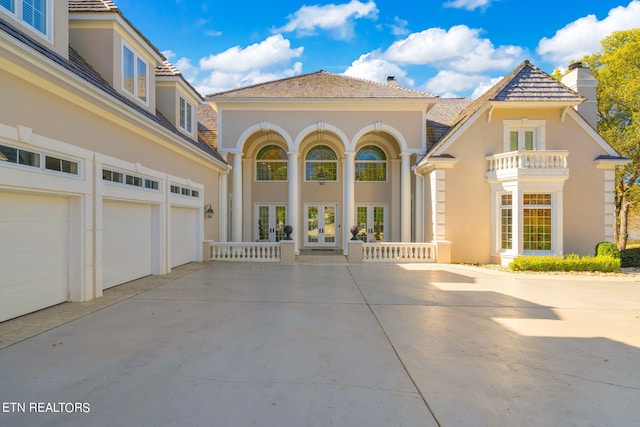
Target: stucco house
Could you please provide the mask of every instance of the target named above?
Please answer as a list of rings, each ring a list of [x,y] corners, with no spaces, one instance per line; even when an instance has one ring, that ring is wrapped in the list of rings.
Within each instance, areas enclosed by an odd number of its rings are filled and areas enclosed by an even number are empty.
[[[110,0],[0,1],[0,310],[1,321],[66,301],[85,301],[101,296],[106,289],[143,276],[165,274],[181,264],[212,258],[204,249],[231,242],[245,242],[223,254],[244,254],[242,244],[274,245],[285,238],[285,224],[293,227],[292,240],[285,243],[296,252],[325,249],[351,255],[357,251],[376,253],[393,244],[416,245],[402,251],[426,250],[430,262],[506,263],[521,254],[590,254],[598,241],[613,240],[614,167],[625,162],[595,131],[595,81],[587,70],[576,65],[561,84],[526,61],[478,100],[443,99],[428,93],[402,88],[392,76],[383,84],[320,71],[202,97]]]
[[[431,94],[400,88],[391,76],[385,85],[321,71],[206,96],[218,113],[218,150],[233,167],[231,176],[222,182],[221,212],[230,204],[231,217],[221,217],[220,235],[233,241],[280,240],[284,224],[293,225],[296,249],[329,248],[347,251],[353,225],[361,226],[357,237],[366,242],[431,242],[440,251],[448,253],[443,261],[475,263],[509,263],[516,255],[535,254],[592,253],[596,242],[613,240],[614,167],[626,161],[595,132],[595,81],[589,71],[576,64],[564,80],[573,90],[525,61],[477,100],[441,99]]]
[[[166,59],[123,15],[111,1],[51,0],[40,1],[0,1],[0,222],[0,321],[66,301],[86,301],[102,295],[104,289],[147,275],[168,273],[175,266],[202,259],[202,239],[218,239],[217,218],[207,218],[208,206],[217,208],[219,175],[227,172],[228,166],[209,143],[207,132],[196,121],[197,110],[204,100]]]

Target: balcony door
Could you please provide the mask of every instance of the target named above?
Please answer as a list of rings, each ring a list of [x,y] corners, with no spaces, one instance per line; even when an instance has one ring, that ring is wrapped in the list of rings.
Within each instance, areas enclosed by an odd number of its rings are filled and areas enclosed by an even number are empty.
[[[285,237],[284,228],[286,224],[287,207],[283,204],[258,204],[255,208],[255,214],[256,220],[254,232],[257,241],[265,241],[278,242]]]
[[[337,228],[336,221],[338,204],[310,204],[305,206],[306,230],[305,246],[314,247],[337,247]]]

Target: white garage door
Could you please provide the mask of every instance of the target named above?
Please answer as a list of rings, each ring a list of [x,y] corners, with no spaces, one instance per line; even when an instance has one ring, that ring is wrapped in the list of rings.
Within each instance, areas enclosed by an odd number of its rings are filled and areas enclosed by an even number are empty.
[[[69,198],[0,192],[0,322],[12,318],[63,302],[68,301]]]
[[[109,201],[104,200],[103,205],[103,290],[151,274],[152,232],[152,206],[144,204]]]
[[[171,268],[194,261],[196,261],[197,247],[199,243],[197,236],[197,228],[198,210],[185,208],[171,207]]]

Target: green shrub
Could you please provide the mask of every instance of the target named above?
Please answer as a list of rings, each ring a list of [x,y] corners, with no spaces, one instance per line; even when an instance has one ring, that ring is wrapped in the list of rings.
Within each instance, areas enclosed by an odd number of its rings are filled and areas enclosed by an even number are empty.
[[[616,245],[610,242],[601,242],[596,245],[595,256],[610,256],[617,259],[620,259],[620,252],[616,246]]]
[[[628,268],[633,267],[640,267],[640,248],[632,248],[630,249],[626,249],[621,252],[621,263],[622,267]]]
[[[619,270],[621,265],[621,261],[611,256],[587,256],[581,257],[575,254],[569,254],[565,257],[557,256],[528,256],[518,257],[508,265],[511,271],[583,271],[614,272]]]

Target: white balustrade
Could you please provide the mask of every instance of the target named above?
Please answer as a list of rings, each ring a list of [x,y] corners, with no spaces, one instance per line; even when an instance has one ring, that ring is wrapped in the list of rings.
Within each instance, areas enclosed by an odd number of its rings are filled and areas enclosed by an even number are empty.
[[[436,262],[436,244],[432,243],[412,243],[390,242],[381,242],[377,243],[364,243],[362,247],[363,253],[363,262]]]
[[[266,242],[209,242],[210,254],[210,260],[219,261],[257,262],[281,262],[281,254],[280,243]]]
[[[512,169],[552,169],[567,168],[567,157],[569,152],[564,150],[560,151],[521,151],[504,153],[485,157],[489,161],[488,172],[501,171]]]

